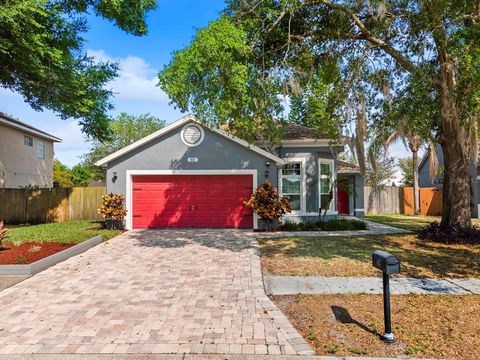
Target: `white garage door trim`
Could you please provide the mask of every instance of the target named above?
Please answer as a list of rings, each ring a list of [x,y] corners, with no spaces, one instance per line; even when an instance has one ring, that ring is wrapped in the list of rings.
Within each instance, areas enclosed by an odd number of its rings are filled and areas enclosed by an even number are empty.
[[[132,177],[136,175],[252,175],[253,184],[253,192],[258,188],[258,180],[257,170],[253,169],[249,170],[239,170],[234,169],[230,170],[126,170],[126,211],[127,209],[126,226],[126,230],[132,230],[133,226],[132,215]],[[253,218],[253,223],[254,229],[258,229],[258,215],[254,213]]]

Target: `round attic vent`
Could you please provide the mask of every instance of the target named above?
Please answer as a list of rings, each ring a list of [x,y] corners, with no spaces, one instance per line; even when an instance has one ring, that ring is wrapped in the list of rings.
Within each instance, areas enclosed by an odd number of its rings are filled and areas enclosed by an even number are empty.
[[[203,140],[204,134],[203,130],[200,126],[193,124],[186,124],[188,125],[184,126],[181,132],[181,136],[182,140],[186,145],[191,147],[196,146],[198,146]]]

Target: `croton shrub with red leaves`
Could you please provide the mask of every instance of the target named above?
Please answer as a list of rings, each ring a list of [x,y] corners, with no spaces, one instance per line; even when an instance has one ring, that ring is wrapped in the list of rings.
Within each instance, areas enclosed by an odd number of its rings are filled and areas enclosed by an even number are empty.
[[[267,180],[261,185],[260,185],[256,191],[248,200],[244,201],[245,206],[258,215],[265,223],[268,229],[272,229],[272,226],[276,220],[280,219],[284,214],[291,212],[292,208],[288,200],[284,197],[280,198],[277,190],[269,180]]]
[[[122,221],[125,219],[127,212],[124,208],[125,196],[121,194],[110,193],[103,196],[102,199],[102,207],[98,210],[99,212],[105,220],[109,220]]]

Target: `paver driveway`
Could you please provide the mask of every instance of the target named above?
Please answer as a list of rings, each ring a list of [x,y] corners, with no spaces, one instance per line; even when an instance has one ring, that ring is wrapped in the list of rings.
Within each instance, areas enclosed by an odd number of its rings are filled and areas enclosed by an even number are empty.
[[[27,353],[181,353],[314,354],[309,346],[264,293],[256,241],[247,232],[220,230],[199,230],[169,231],[152,230],[148,231],[131,231],[53,267],[0,293],[0,354]]]

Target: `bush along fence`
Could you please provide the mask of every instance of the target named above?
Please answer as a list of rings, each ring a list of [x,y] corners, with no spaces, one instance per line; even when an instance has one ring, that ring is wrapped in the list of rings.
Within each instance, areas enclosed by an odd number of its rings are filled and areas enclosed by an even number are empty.
[[[396,187],[387,186],[377,189],[373,189],[369,187],[365,187],[364,196],[365,194],[365,202],[364,206],[366,214],[414,214],[414,203],[413,188],[409,187]],[[422,215],[437,216],[442,214],[442,189],[432,188],[420,188],[420,212]]]
[[[75,187],[73,188],[37,189],[0,189],[0,218],[7,224],[35,224],[76,220],[103,220],[98,211],[102,203],[102,197],[106,191],[105,187],[94,187],[90,188],[82,187]]]

